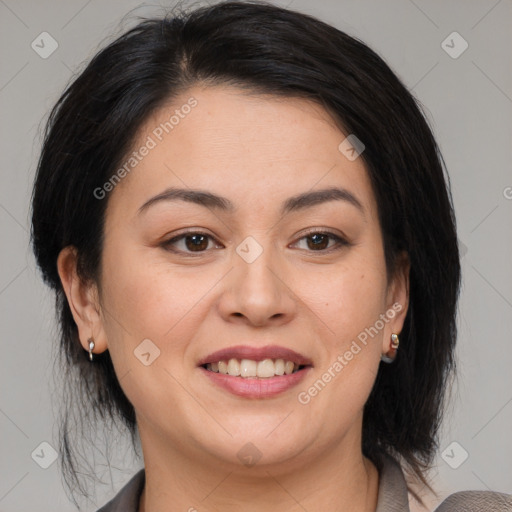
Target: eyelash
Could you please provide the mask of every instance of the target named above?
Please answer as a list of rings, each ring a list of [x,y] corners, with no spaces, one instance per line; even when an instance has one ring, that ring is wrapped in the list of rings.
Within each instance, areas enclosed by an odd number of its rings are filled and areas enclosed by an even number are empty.
[[[299,241],[317,234],[325,235],[334,240],[335,240],[336,244],[329,248],[316,251],[311,249],[307,252],[326,254],[342,249],[343,247],[351,245],[348,241],[333,232],[326,230],[313,229],[304,233],[298,241]],[[201,251],[183,251],[172,248],[173,244],[174,244],[190,235],[196,235],[205,236],[217,242],[214,237],[205,232],[197,231],[187,231],[162,243],[161,246],[166,250],[171,252],[193,257],[199,256],[205,253],[208,249]]]

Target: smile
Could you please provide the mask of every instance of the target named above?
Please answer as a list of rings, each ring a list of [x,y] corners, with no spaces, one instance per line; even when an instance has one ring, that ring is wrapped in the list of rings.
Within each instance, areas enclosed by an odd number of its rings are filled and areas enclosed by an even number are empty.
[[[289,375],[298,371],[304,367],[304,365],[300,365],[291,361],[282,359],[266,359],[258,361],[247,359],[238,359],[232,358],[228,360],[222,360],[216,363],[208,363],[203,366],[205,369],[212,372],[235,377],[250,378],[256,378],[265,379],[277,376]]]

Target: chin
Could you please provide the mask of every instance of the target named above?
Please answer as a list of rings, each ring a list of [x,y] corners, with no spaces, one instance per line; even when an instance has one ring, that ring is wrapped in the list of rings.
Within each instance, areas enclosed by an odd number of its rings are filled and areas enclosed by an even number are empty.
[[[261,418],[257,427],[247,418],[243,421],[237,421],[237,430],[229,430],[233,437],[217,429],[214,435],[218,438],[212,445],[213,435],[205,438],[204,450],[210,452],[213,456],[230,464],[241,465],[249,467],[258,466],[285,465],[295,459],[313,442],[305,437],[304,430],[293,432],[279,425],[283,418],[279,417],[277,421],[263,420]]]

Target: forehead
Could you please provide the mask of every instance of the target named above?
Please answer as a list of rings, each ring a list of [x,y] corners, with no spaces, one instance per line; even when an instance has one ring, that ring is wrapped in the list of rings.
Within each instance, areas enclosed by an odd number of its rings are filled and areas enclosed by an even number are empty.
[[[350,161],[339,148],[348,134],[342,132],[333,119],[321,106],[303,99],[251,94],[232,87],[198,87],[191,88],[156,111],[142,126],[130,153],[121,165],[127,172],[111,194],[112,208],[122,202],[123,210],[135,211],[150,197],[170,187],[207,190],[216,194],[229,197],[237,210],[247,207],[261,209],[295,195],[311,190],[335,186],[346,188],[356,195],[368,212],[373,215],[375,206],[371,187],[362,157]]]

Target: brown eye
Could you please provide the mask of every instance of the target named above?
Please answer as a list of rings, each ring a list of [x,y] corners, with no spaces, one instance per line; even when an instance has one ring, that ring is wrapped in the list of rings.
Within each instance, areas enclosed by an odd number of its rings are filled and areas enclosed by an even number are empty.
[[[300,239],[298,243],[306,239],[306,250],[313,252],[332,252],[330,251],[340,249],[344,246],[351,245],[346,240],[331,232],[325,231],[313,231],[308,233]]]
[[[208,237],[204,235],[198,234],[191,235],[187,235],[184,237],[185,245],[189,250],[194,251],[200,251],[206,249],[208,246]]]
[[[215,240],[211,236],[205,233],[197,232],[188,232],[168,240],[161,244],[165,249],[172,252],[189,254],[192,253],[200,253],[204,252],[209,248],[210,240]]]
[[[316,233],[307,237],[306,237],[311,243],[308,242],[308,247],[315,250],[320,249],[326,249],[329,244],[329,236],[325,234],[320,233]]]

